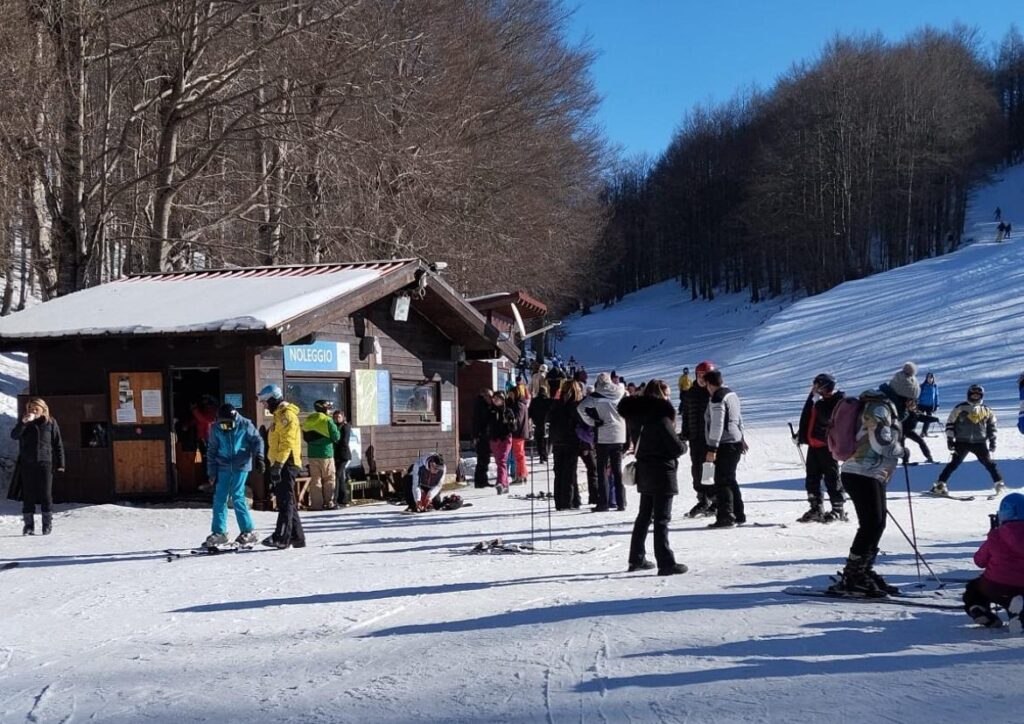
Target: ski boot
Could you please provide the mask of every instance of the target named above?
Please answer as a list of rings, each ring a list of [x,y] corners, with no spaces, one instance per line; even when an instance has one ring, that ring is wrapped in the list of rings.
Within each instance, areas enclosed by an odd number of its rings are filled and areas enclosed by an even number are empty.
[[[826,522],[825,517],[820,506],[812,506],[812,507],[796,520],[798,522],[802,523],[817,522],[821,523]]]
[[[948,486],[946,482],[940,480],[933,484],[930,490],[928,491],[930,495],[948,497],[949,493]]]
[[[877,550],[868,558],[865,572],[878,589],[882,591],[887,595],[898,595],[900,592],[899,588],[890,584],[879,574],[874,569],[874,563],[878,554]]]
[[[842,508],[833,508],[827,513],[825,513],[821,522],[825,523],[838,522],[849,522],[849,517]]]
[[[42,516],[42,535],[50,535],[52,531],[52,514],[48,513],[44,513]]]
[[[268,547],[282,550],[287,549],[291,544],[287,542],[279,542],[273,534],[262,540],[261,544]]]
[[[1009,622],[1008,627],[1010,633],[1019,635],[1024,629],[1024,621],[1022,621],[1022,612],[1024,612],[1024,596],[1018,595],[1011,600],[1007,609],[1009,616]]]
[[[24,526],[23,524],[23,536],[34,535],[34,515],[25,514],[23,517]]]
[[[886,597],[886,592],[879,588],[867,571],[869,563],[869,558],[857,555],[849,555],[845,568],[839,574],[835,583],[826,590],[833,595],[873,598]]]
[[[986,606],[976,604],[971,606],[968,610],[968,615],[979,625],[983,627],[995,629],[1002,628],[1002,622],[998,615]]]
[[[227,544],[228,540],[227,535],[223,533],[211,533],[205,540],[202,545],[203,548],[210,549],[216,549]]]
[[[993,483],[994,492],[997,496],[1003,494],[1006,489],[1006,485],[1004,481],[998,480]]]
[[[627,572],[634,572],[642,570],[650,570],[655,568],[656,566],[654,562],[645,559],[637,563],[631,563],[628,565]]]
[[[235,542],[238,546],[249,547],[256,544],[259,540],[255,530],[241,532],[236,538]]]

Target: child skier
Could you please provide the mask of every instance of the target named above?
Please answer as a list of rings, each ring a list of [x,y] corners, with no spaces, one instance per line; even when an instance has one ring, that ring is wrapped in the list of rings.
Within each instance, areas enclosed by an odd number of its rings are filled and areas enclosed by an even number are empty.
[[[224,403],[218,410],[217,419],[210,432],[207,450],[207,472],[210,483],[215,486],[211,533],[202,546],[206,548],[215,548],[227,543],[227,498],[231,496],[240,533],[236,539],[238,545],[253,545],[258,539],[247,504],[245,489],[246,480],[255,463],[256,470],[261,473],[265,470],[263,441],[252,421],[238,414],[231,404]]]
[[[979,625],[992,628],[1000,628],[1003,622],[990,606],[994,603],[1006,609],[1010,615],[1010,632],[1020,633],[1022,629],[1021,612],[1024,608],[1024,496],[1020,493],[1010,493],[1004,497],[1000,504],[998,514],[998,525],[990,530],[986,540],[974,555],[974,563],[985,570],[982,575],[967,584],[963,597],[965,611]]]
[[[954,456],[941,472],[937,481],[929,491],[932,495],[949,496],[947,483],[952,474],[960,465],[968,453],[974,454],[992,477],[994,489],[998,495],[1006,488],[997,466],[991,459],[990,454],[995,452],[996,444],[997,421],[994,413],[988,406],[983,404],[984,389],[981,385],[975,384],[970,386],[967,392],[967,400],[954,407],[949,416],[946,426],[947,445]]]

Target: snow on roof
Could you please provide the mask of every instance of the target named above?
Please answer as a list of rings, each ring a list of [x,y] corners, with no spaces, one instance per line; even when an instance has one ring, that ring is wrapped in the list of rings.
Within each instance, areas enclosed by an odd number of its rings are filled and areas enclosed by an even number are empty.
[[[399,265],[377,264],[228,270],[223,272],[175,273],[133,277],[69,294],[0,319],[0,336],[12,338],[42,338],[116,334],[192,333],[274,329],[284,322],[367,285]]]

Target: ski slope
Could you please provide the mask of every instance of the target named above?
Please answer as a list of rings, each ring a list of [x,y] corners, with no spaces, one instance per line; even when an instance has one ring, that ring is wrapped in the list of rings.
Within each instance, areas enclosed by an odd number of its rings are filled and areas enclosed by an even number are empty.
[[[303,515],[309,546],[300,550],[264,550],[167,562],[162,549],[197,544],[209,532],[209,510],[175,506],[59,505],[52,536],[21,537],[18,504],[0,501],[0,561],[17,560],[20,566],[0,573],[0,722],[37,722],[664,722],[925,721],[931,724],[1019,721],[1024,638],[975,627],[961,612],[905,608],[874,602],[832,602],[786,596],[786,586],[823,586],[843,562],[856,524],[795,524],[806,507],[802,469],[784,422],[796,419],[812,375],[830,369],[849,391],[879,384],[908,358],[938,374],[945,413],[970,381],[984,383],[1001,419],[998,460],[1010,485],[1024,485],[1024,439],[1015,431],[1015,379],[1021,363],[1019,241],[998,245],[980,240],[954,254],[839,287],[819,297],[752,308],[737,296],[693,304],[671,283],[635,294],[614,308],[573,321],[561,352],[574,355],[594,371],[614,368],[632,378],[668,377],[706,357],[716,360],[743,399],[751,447],[738,472],[751,521],[779,526],[707,530],[705,520],[684,518],[694,494],[686,488],[676,501],[670,542],[690,573],[672,577],[625,573],[635,494],[626,513],[554,512],[545,505],[471,489],[462,491],[472,508],[408,517],[385,503]],[[890,510],[909,532],[911,491],[919,547],[956,602],[961,583],[977,573],[970,558],[988,529],[987,475],[972,459],[951,478],[953,492],[978,494],[971,503],[920,497],[940,468],[924,464],[900,472],[889,488]],[[913,587],[920,579],[909,543],[890,524],[877,568],[892,582]],[[473,555],[473,544],[496,537],[539,546],[536,555]],[[4,411],[24,379],[24,359],[7,357],[1,372]],[[547,490],[550,473],[535,468],[530,485]],[[269,533],[274,515],[256,512],[258,530]],[[941,437],[931,437],[935,457],[945,459]]]

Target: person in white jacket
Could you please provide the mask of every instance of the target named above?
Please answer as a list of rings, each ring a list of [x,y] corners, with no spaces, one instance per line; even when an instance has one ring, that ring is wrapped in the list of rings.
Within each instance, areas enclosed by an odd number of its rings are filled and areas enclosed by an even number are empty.
[[[594,391],[583,400],[578,408],[582,421],[595,429],[597,468],[597,500],[592,512],[604,512],[611,509],[611,492],[614,492],[615,505],[620,512],[626,509],[625,491],[622,480],[622,456],[627,436],[626,423],[618,411],[618,403],[625,394],[625,386],[613,382],[609,373],[600,373],[595,380]]]

